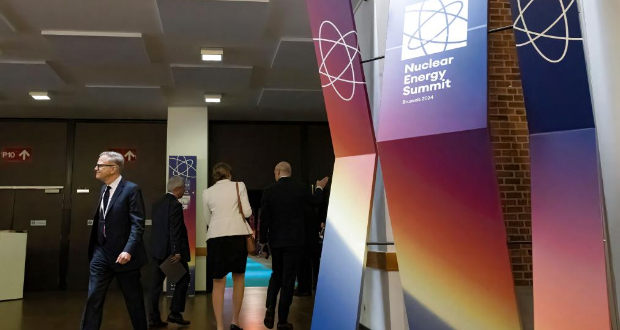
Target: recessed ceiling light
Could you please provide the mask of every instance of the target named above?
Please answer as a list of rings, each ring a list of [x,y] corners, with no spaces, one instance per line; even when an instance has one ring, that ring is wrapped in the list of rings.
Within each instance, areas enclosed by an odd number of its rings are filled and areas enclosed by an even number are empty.
[[[220,94],[206,94],[204,95],[205,99],[205,102],[208,103],[220,103],[222,95]]]
[[[202,61],[222,61],[223,55],[223,49],[219,48],[201,48]]]
[[[49,97],[47,92],[31,92],[29,93],[32,98],[39,101],[46,100],[50,100],[50,97]]]

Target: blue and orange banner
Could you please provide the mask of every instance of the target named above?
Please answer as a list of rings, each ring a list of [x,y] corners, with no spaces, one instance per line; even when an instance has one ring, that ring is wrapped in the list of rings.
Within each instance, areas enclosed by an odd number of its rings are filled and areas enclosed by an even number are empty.
[[[377,159],[374,132],[352,8],[350,0],[306,0],[328,118],[336,158],[332,183],[315,304],[313,314],[312,329],[356,329],[358,325],[362,284],[366,255],[366,239],[371,212]]]
[[[503,219],[487,122],[487,0],[392,0],[390,4],[381,110],[379,116],[378,145],[388,206],[395,242],[409,325],[411,329],[520,329]]]
[[[595,126],[579,18],[578,2],[574,0],[540,1],[511,0],[515,36],[530,134],[531,164],[532,241],[533,251],[534,321],[536,329],[611,329],[610,321],[604,239],[603,204]]]
[[[196,215],[197,197],[196,193],[197,185],[196,178],[197,160],[197,156],[169,156],[169,177],[176,176],[182,176],[185,180],[186,190],[184,196],[179,199],[183,207],[183,212],[185,224],[187,230],[190,252],[191,260],[188,264],[190,272],[190,286],[188,291],[188,295],[193,296],[195,292],[196,250]],[[167,282],[167,296],[171,297],[174,291],[174,284]]]

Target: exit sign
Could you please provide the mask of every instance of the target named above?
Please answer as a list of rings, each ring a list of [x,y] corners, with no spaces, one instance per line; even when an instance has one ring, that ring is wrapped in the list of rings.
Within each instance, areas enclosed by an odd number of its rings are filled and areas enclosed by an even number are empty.
[[[33,154],[31,147],[16,147],[14,148],[2,148],[0,152],[1,160],[3,162],[30,162],[32,158]]]
[[[120,154],[124,157],[126,163],[127,162],[133,162],[137,161],[138,154],[138,150],[136,149],[115,148],[109,148],[110,151],[112,151],[116,152]]]

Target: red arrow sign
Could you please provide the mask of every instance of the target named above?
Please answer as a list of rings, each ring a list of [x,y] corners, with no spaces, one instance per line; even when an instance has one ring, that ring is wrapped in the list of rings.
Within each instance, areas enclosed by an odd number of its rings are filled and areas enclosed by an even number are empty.
[[[125,162],[133,162],[137,161],[138,152],[137,149],[114,148],[109,148],[110,151],[113,151],[119,153],[124,156]]]
[[[31,147],[20,147],[16,148],[2,148],[0,153],[2,162],[30,162],[32,158],[33,153]]]

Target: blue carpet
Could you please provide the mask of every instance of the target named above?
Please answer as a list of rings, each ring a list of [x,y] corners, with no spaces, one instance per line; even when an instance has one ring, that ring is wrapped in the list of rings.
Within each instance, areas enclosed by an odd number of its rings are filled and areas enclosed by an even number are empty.
[[[272,270],[248,257],[247,262],[245,277],[245,287],[267,287],[268,285]],[[228,274],[226,278],[226,287],[233,287],[232,274]]]

